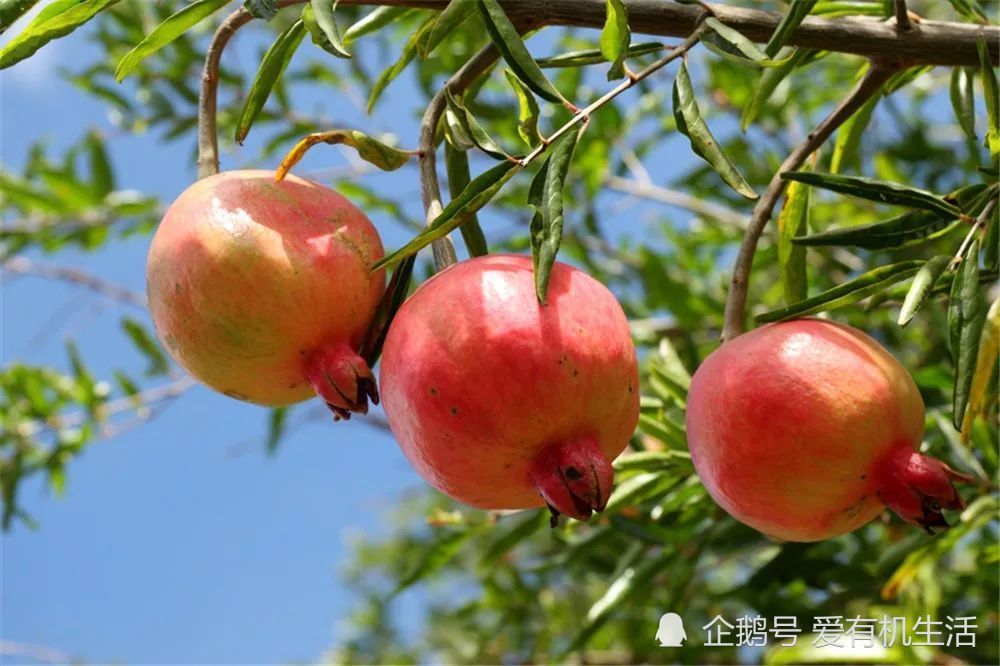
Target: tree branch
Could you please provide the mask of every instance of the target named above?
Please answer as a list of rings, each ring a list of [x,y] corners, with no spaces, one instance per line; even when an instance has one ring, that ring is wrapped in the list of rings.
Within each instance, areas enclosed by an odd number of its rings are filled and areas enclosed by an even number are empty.
[[[36,262],[24,257],[14,257],[4,261],[2,265],[3,269],[14,273],[40,276],[49,279],[67,282],[81,286],[118,302],[144,309],[147,305],[146,299],[143,295],[114,283],[110,282],[77,268],[40,263]]]
[[[980,35],[984,35],[992,60],[1000,62],[1000,27],[951,22],[921,21],[919,30],[897,31],[894,23],[869,17],[843,18],[831,20],[808,16],[785,43],[791,45],[876,58],[898,59],[918,64],[953,66],[977,66],[979,62],[976,44]],[[606,20],[606,0],[499,0],[512,22],[534,26],[559,25],[601,28]],[[664,36],[685,37],[693,31],[704,8],[698,4],[684,5],[666,0],[625,0],[631,32]],[[767,42],[782,18],[779,13],[715,3],[704,3],[717,19],[757,42]],[[389,5],[442,10],[449,0],[341,0],[341,5]]]
[[[727,299],[722,337],[723,343],[742,333],[749,275],[758,241],[771,216],[777,202],[784,192],[787,184],[781,177],[782,173],[798,169],[812,153],[820,147],[842,123],[848,119],[873,96],[877,94],[892,75],[899,70],[900,65],[873,60],[868,71],[855,87],[783,162],[772,178],[767,188],[756,204],[735,261],[731,286]]]
[[[894,0],[894,9],[896,24],[896,29],[901,32],[905,32],[909,31],[913,28],[909,15],[906,0]]]
[[[499,57],[499,52],[491,45],[482,49],[467,62],[464,66],[451,76],[438,92],[431,98],[421,119],[418,152],[420,156],[420,179],[422,196],[427,223],[436,218],[442,211],[441,196],[436,163],[437,129],[441,116],[445,110],[448,90],[454,94],[462,92],[480,76],[492,67]],[[458,261],[450,238],[446,236],[432,243],[436,271],[439,271]]]

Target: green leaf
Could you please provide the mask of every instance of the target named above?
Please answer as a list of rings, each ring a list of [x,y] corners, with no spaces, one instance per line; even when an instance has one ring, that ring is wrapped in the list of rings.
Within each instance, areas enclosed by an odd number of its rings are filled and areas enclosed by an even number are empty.
[[[890,219],[873,223],[832,230],[807,236],[796,237],[793,241],[796,245],[807,246],[850,246],[868,249],[886,249],[900,247],[909,242],[927,237],[949,226],[956,219],[941,216],[935,212],[917,210]]]
[[[961,431],[967,438],[973,418],[983,410],[987,388],[994,373],[998,366],[998,356],[1000,356],[1000,298],[994,300],[986,315],[978,346],[978,350],[968,393],[968,406]]]
[[[769,57],[774,58],[801,23],[812,10],[818,0],[797,0],[790,3],[787,11],[764,48],[764,53]]]
[[[686,66],[682,61],[673,88],[673,96],[674,114],[679,131],[688,137],[694,152],[708,162],[712,167],[734,191],[747,198],[753,200],[759,198],[722,150],[707,126],[700,113]]]
[[[934,285],[947,268],[951,258],[945,255],[938,255],[927,261],[920,269],[915,276],[903,302],[897,322],[900,326],[904,326],[909,322],[932,295]]]
[[[348,28],[343,35],[345,44],[349,44],[363,36],[377,31],[401,18],[412,10],[407,7],[382,6],[373,10]]]
[[[480,560],[480,565],[488,565],[492,564],[519,544],[547,525],[549,521],[547,512],[536,510],[528,510],[507,518],[502,518],[498,524],[498,529],[502,528],[509,523],[509,528],[502,532],[490,544]]]
[[[614,461],[614,468],[616,472],[632,472],[655,473],[678,467],[679,466],[691,466],[691,456],[685,452],[671,450],[669,451],[645,451],[623,454]]]
[[[545,304],[547,288],[562,237],[564,218],[564,186],[580,132],[568,132],[556,140],[549,149],[549,154],[533,180],[529,193],[529,203],[535,210],[530,227],[536,297],[540,303]]]
[[[374,367],[381,353],[386,336],[393,320],[399,309],[407,297],[416,257],[412,255],[399,263],[394,271],[373,318],[361,347],[361,355],[369,367]]]
[[[0,69],[4,69],[31,56],[39,49],[49,42],[69,34],[81,25],[87,22],[100,12],[117,3],[120,0],[84,0],[76,4],[68,2],[53,3],[51,13],[44,10],[17,36],[0,49]]]
[[[987,229],[983,241],[983,263],[987,271],[995,272],[1000,264],[1000,206],[994,206],[993,210],[987,223]]]
[[[810,189],[799,183],[791,183],[787,189],[784,204],[777,221],[777,248],[786,303],[790,304],[805,299],[808,294],[808,287],[806,265],[806,250],[793,243],[794,239],[808,229]]]
[[[712,31],[703,33],[702,43],[712,51],[724,57],[732,58],[741,63],[749,63],[762,66],[784,64],[770,58],[762,51],[748,38],[738,31],[726,25],[713,17],[708,17],[703,24]]]
[[[606,20],[600,36],[600,50],[605,59],[612,64],[607,76],[609,80],[621,78],[625,75],[625,63],[631,38],[627,10],[622,0],[606,0]]]
[[[1000,153],[1000,84],[998,84],[997,75],[991,62],[984,34],[980,34],[977,45],[981,66],[981,74],[988,119],[988,131],[986,137],[985,144],[992,156]]]
[[[865,273],[854,279],[789,306],[762,314],[755,318],[758,323],[781,321],[839,308],[855,303],[915,274],[923,263],[919,260],[908,260],[880,267]]]
[[[448,107],[457,119],[466,137],[471,140],[474,145],[496,159],[505,160],[511,157],[493,140],[468,109],[460,104],[454,97],[447,87],[445,90]]]
[[[392,147],[359,131],[343,129],[345,130],[330,130],[309,135],[297,143],[282,160],[276,174],[277,179],[282,179],[292,167],[296,165],[310,148],[320,143],[332,145],[344,145],[354,148],[362,159],[385,171],[393,171],[400,168],[408,162],[413,155],[408,152]]]
[[[3,34],[10,26],[40,1],[38,0],[0,0],[0,34]]]
[[[977,0],[949,0],[950,3],[958,13],[967,19],[979,22],[988,22],[989,18],[985,13]]]
[[[268,455],[272,455],[276,452],[285,428],[289,411],[289,406],[271,408],[268,419],[268,433],[266,443],[266,451]]]
[[[414,566],[401,579],[392,594],[394,596],[416,583],[431,576],[442,569],[459,551],[475,532],[472,528],[459,531],[451,531],[441,536],[435,535],[435,540],[427,546],[421,549],[422,553]]]
[[[243,6],[250,14],[256,18],[268,21],[272,20],[277,15],[279,8],[277,0],[244,0]]]
[[[538,59],[537,64],[542,68],[560,68],[577,67],[600,64],[607,62],[601,49],[587,49],[585,50],[573,51]],[[627,51],[626,58],[641,56],[662,51],[666,46],[660,42],[649,42],[638,44],[630,45]]]
[[[835,174],[841,172],[844,166],[855,161],[859,152],[861,139],[870,123],[874,111],[882,97],[882,92],[887,84],[883,83],[875,93],[853,114],[842,125],[837,132],[830,164],[830,172]],[[864,76],[870,67],[866,64],[855,78],[859,79]]]
[[[956,374],[953,395],[953,416],[952,421],[956,428],[961,429],[964,415],[968,402],[977,356],[980,337],[986,314],[986,309],[983,302],[983,289],[980,284],[979,253],[979,244],[978,239],[970,245],[956,272],[949,299],[948,320],[953,359]]]
[[[434,16],[426,18],[415,32],[411,34],[404,46],[399,59],[392,65],[384,70],[373,85],[367,104],[367,113],[372,113],[377,102],[388,85],[403,72],[416,55],[417,46],[426,34],[433,26]]]
[[[150,376],[166,374],[169,369],[169,362],[155,339],[139,321],[130,317],[124,317],[121,322],[122,328],[134,345],[147,359],[149,364],[145,375]]]
[[[793,49],[789,48],[782,51],[779,55],[782,64],[763,70],[758,83],[754,88],[752,97],[744,107],[741,117],[741,128],[744,132],[757,117],[761,109],[777,88],[795,69],[809,64],[819,57],[819,52],[809,49]]]
[[[505,70],[505,76],[515,92],[518,102],[519,113],[518,118],[518,134],[530,149],[542,141],[538,128],[539,114],[539,108],[532,92],[511,70]]]
[[[414,254],[435,240],[444,237],[464,221],[466,216],[477,211],[487,204],[510,178],[521,169],[517,162],[505,161],[478,176],[458,195],[444,209],[422,232],[401,248],[383,257],[371,270],[376,270],[393,264]]]
[[[455,147],[450,142],[445,142],[445,160],[450,196],[454,198],[460,195],[471,182],[471,176],[467,153]],[[485,236],[479,223],[476,213],[466,215],[458,227],[470,256],[474,257],[488,255],[488,248]]]
[[[476,13],[476,6],[474,0],[450,0],[449,4],[440,12],[434,20],[432,28],[424,36],[417,47],[419,58],[424,59],[430,56],[441,42],[469,18]]]
[[[795,181],[864,199],[936,212],[950,218],[958,218],[962,213],[957,207],[938,195],[902,184],[860,177],[802,171],[781,173],[781,179]]]
[[[334,56],[347,59],[352,57],[351,53],[347,50],[334,17],[336,0],[310,0],[310,4],[304,5],[302,13],[302,20],[311,37],[313,43]]]
[[[950,83],[950,96],[953,109],[960,126],[970,139],[975,140],[975,106],[973,81],[974,73],[968,68],[956,67],[952,69]]]
[[[95,200],[101,201],[114,190],[114,177],[103,140],[98,133],[92,131],[86,136],[85,143],[88,159],[88,168],[91,179],[91,187]]]
[[[476,0],[487,30],[493,42],[509,66],[526,85],[542,98],[555,103],[562,103],[566,101],[546,77],[529,52],[516,28],[511,22],[497,0]]]
[[[235,138],[238,144],[242,144],[254,122],[262,110],[277,81],[287,67],[306,32],[303,21],[299,19],[287,27],[277,38],[264,55],[262,61],[240,113],[237,123]]]

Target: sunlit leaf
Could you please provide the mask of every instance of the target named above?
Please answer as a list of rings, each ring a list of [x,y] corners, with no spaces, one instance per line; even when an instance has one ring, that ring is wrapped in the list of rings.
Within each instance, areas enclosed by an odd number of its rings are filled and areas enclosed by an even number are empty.
[[[791,183],[786,191],[784,205],[777,219],[777,248],[786,303],[790,304],[806,298],[808,293],[808,287],[806,267],[806,250],[792,243],[800,234],[808,229],[810,194],[809,188],[799,183]]]
[[[100,12],[119,2],[119,0],[84,0],[78,3],[64,2],[53,3],[52,11],[47,13],[43,10],[36,19],[27,25],[22,32],[0,49],[0,69],[7,68],[20,61],[29,57],[46,44],[70,33],[80,26],[89,21]]]
[[[905,326],[915,315],[932,295],[935,284],[946,269],[951,260],[951,256],[939,255],[927,261],[920,269],[915,276],[903,302],[897,322],[901,326]]]
[[[306,32],[303,21],[299,19],[287,27],[277,38],[265,54],[240,113],[237,123],[235,139],[241,145],[261,111],[277,81],[285,70]]]
[[[345,145],[355,149],[359,157],[385,171],[392,171],[400,168],[410,160],[412,153],[394,148],[359,131],[343,129],[320,132],[308,135],[297,143],[282,160],[276,174],[276,179],[281,180],[304,156],[309,149],[322,142],[330,145]]]
[[[535,210],[530,227],[536,296],[541,304],[546,303],[546,293],[551,273],[562,238],[564,217],[564,192],[565,182],[580,132],[567,132],[550,146],[548,156],[532,182],[529,193],[529,203]]]
[[[466,137],[477,147],[494,158],[504,160],[510,157],[490,136],[468,109],[459,103],[457,99],[446,88],[446,95],[448,107],[458,121]]]
[[[541,138],[538,127],[539,115],[539,108],[532,92],[511,70],[505,70],[505,76],[515,92],[518,102],[518,134],[527,145],[532,148],[541,142]]]
[[[434,16],[426,18],[418,29],[413,32],[404,45],[400,57],[395,63],[384,70],[373,84],[366,107],[369,114],[373,111],[376,104],[389,84],[399,76],[413,60],[417,52],[417,46],[427,33],[432,29]]]
[[[628,22],[628,12],[622,0],[606,0],[606,20],[600,36],[600,47],[602,55],[611,65],[607,76],[609,80],[621,78],[625,75],[624,64],[631,38]]]
[[[975,140],[975,103],[973,82],[974,78],[973,72],[969,68],[956,67],[952,69],[950,83],[950,99],[959,125],[970,139]]]
[[[439,13],[434,21],[432,28],[426,32],[417,47],[420,58],[425,59],[434,52],[438,45],[468,19],[476,13],[476,7],[475,0],[451,0],[446,8]]]
[[[957,207],[938,195],[902,184],[861,177],[800,171],[782,173],[781,177],[786,180],[795,181],[864,199],[936,212],[950,218],[957,218],[962,213]]]
[[[490,37],[508,65],[526,85],[541,97],[551,102],[560,103],[566,101],[546,77],[531,55],[516,29],[497,0],[476,0],[479,9]]]
[[[335,0],[310,0],[310,3],[304,6],[302,12],[302,20],[311,37],[313,43],[334,56],[347,59],[353,57],[345,45],[336,22],[334,13],[336,4]]]

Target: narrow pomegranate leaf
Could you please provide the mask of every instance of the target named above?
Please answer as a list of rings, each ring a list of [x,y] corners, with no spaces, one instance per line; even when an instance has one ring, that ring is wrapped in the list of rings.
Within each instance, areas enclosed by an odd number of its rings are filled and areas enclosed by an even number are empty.
[[[0,0],[0,34],[2,34],[16,21],[25,14],[37,4],[40,0]]]
[[[603,27],[600,38],[600,49],[603,56],[611,65],[607,75],[608,80],[623,78],[625,74],[624,69],[624,64],[631,38],[629,26],[627,9],[622,0],[606,0],[606,21]]]
[[[303,7],[302,18],[306,28],[309,32],[313,43],[328,52],[337,57],[348,59],[353,56],[347,49],[335,20],[336,0],[310,0],[310,3]]]
[[[532,148],[542,141],[538,128],[539,114],[539,108],[532,92],[509,68],[505,73],[506,78],[514,90],[518,103],[519,112],[518,119],[518,134],[528,147]]]
[[[668,475],[657,473],[643,473],[631,477],[616,485],[608,502],[606,510],[609,514],[615,513],[624,506],[636,504],[651,497],[665,492],[676,483],[676,479]]]
[[[414,254],[434,241],[445,236],[461,224],[465,216],[477,211],[487,204],[510,178],[521,169],[517,162],[508,161],[497,165],[477,177],[463,190],[459,196],[453,199],[435,219],[431,221],[425,229],[401,248],[387,255],[374,265],[373,270],[392,265]]]
[[[968,403],[981,332],[985,321],[986,309],[983,300],[984,289],[980,283],[979,254],[979,241],[975,240],[969,247],[956,272],[949,299],[948,320],[953,360],[956,374],[953,395],[953,408],[952,421],[956,428],[961,429],[966,408]]]
[[[429,544],[424,544],[421,549],[422,555],[413,568],[401,578],[391,596],[395,596],[412,585],[431,576],[440,570],[457,555],[462,546],[479,530],[471,528],[467,528],[460,530],[453,530],[441,535],[433,534],[433,541]]]
[[[404,45],[399,59],[383,71],[373,85],[367,104],[367,111],[370,115],[386,87],[405,70],[416,54],[417,46],[424,34],[432,28],[434,15],[424,20],[418,29],[412,34]]]
[[[498,527],[502,529],[505,525],[509,527],[490,543],[480,560],[480,565],[486,566],[491,565],[522,542],[541,529],[549,524],[549,519],[546,511],[540,510],[527,510],[512,516],[500,518]]]
[[[565,99],[546,77],[529,52],[516,28],[511,22],[497,0],[475,0],[479,9],[490,37],[506,62],[522,81],[542,98],[555,103],[565,103]]]
[[[680,451],[671,450],[669,451],[645,451],[623,454],[614,461],[614,469],[618,472],[659,472],[679,467],[687,467],[691,465],[691,459],[690,454]]]
[[[764,69],[749,101],[744,107],[741,117],[741,128],[744,132],[759,114],[761,109],[780,84],[784,80],[796,69],[810,64],[820,57],[820,52],[809,49],[800,49],[794,50],[789,48],[779,53],[778,58],[783,61],[781,65]]]
[[[995,206],[993,209],[983,241],[983,258],[984,268],[990,272],[996,272],[1000,261],[1000,206]]]
[[[984,411],[987,388],[1000,360],[1000,297],[993,301],[986,315],[979,342],[976,360],[972,373],[968,397],[968,405],[961,429],[963,437],[968,438],[973,420],[976,416]]]
[[[476,146],[464,128],[460,116],[451,107],[446,107],[442,120],[445,138],[448,143],[458,150],[466,151]]]
[[[375,32],[401,18],[413,10],[407,7],[380,6],[367,14],[349,27],[343,34],[345,44],[349,44],[363,36]]]
[[[880,267],[865,273],[852,280],[786,307],[767,312],[756,317],[757,323],[763,323],[787,320],[819,312],[828,311],[849,305],[880,292],[892,285],[910,277],[918,271],[923,262],[919,260],[908,260]]]
[[[271,20],[276,17],[279,9],[278,0],[244,0],[243,4],[243,8],[247,10],[253,17],[267,21]]]
[[[564,187],[575,147],[583,127],[579,131],[566,133],[549,148],[549,155],[532,182],[528,197],[529,203],[535,210],[530,226],[531,244],[536,295],[540,303],[546,304],[546,294],[552,269],[561,243],[564,219]]]
[[[268,418],[268,433],[266,441],[266,453],[270,456],[276,452],[281,439],[284,433],[290,407],[284,406],[271,409]]]
[[[146,376],[153,376],[166,374],[169,370],[169,361],[155,338],[140,321],[131,317],[124,317],[121,321],[122,329],[133,344],[146,358],[149,364],[145,372]]]
[[[446,140],[444,148],[446,169],[450,194],[453,200],[467,188],[471,181],[471,176],[467,153],[455,147]],[[458,227],[470,256],[475,257],[488,254],[488,246],[475,211],[465,217]]]
[[[137,45],[123,56],[116,67],[115,76],[116,81],[120,82],[146,58],[172,42],[189,29],[227,4],[230,0],[200,0],[184,7],[163,21]]]
[[[733,190],[748,199],[755,200],[758,196],[744,179],[735,166],[724,153],[712,134],[700,113],[686,66],[682,61],[673,88],[673,97],[674,115],[679,131],[689,138],[693,151],[711,165],[714,169]]]
[[[781,173],[781,179],[795,181],[868,200],[937,212],[946,217],[954,218],[960,216],[960,210],[954,205],[938,195],[902,184],[860,177],[801,171]]]
[[[80,2],[57,2],[46,8],[14,38],[0,50],[0,69],[5,69],[22,60],[28,58],[50,41],[63,37],[90,20],[100,12],[117,3],[120,0],[84,0]]]
[[[254,122],[263,108],[275,84],[285,70],[306,32],[303,22],[301,18],[287,27],[277,38],[265,54],[243,106],[237,124],[235,138],[238,144],[242,144]]]
[[[950,82],[950,97],[953,109],[960,126],[967,136],[972,140],[976,140],[975,127],[975,102],[973,81],[974,77],[973,71],[968,68],[956,67],[952,70]]]
[[[856,162],[859,152],[861,139],[870,123],[874,111],[882,97],[882,92],[887,85],[883,83],[877,92],[870,97],[851,117],[847,119],[837,131],[830,166],[830,173],[839,173],[847,164]],[[859,81],[867,72],[870,67],[866,63],[854,78]]]
[[[641,432],[655,439],[674,450],[681,451],[687,449],[687,441],[682,427],[661,414],[657,416],[646,414],[640,414],[638,428]]]
[[[935,212],[918,210],[909,212],[893,218],[873,223],[831,230],[812,235],[795,237],[792,241],[799,246],[848,246],[869,249],[881,249],[896,248],[910,242],[928,237],[937,232],[950,226],[957,219],[953,217],[943,217]]]
[[[806,265],[806,249],[792,242],[808,229],[810,194],[809,188],[799,183],[792,183],[786,190],[785,201],[777,221],[777,247],[783,287],[786,303],[790,304],[806,298],[808,294],[808,287]]]
[[[708,49],[725,58],[741,64],[762,67],[775,67],[783,65],[790,61],[794,53],[794,49],[789,49],[783,52],[782,58],[776,59],[769,56],[762,51],[745,35],[714,18],[705,19],[705,26],[710,29],[703,34],[702,42]]]
[[[453,113],[466,137],[478,148],[492,157],[502,160],[510,159],[510,155],[499,146],[479,123],[471,112],[458,101],[446,87],[445,91],[448,107]]]
[[[276,172],[276,179],[281,180],[304,156],[311,147],[321,143],[333,145],[346,145],[354,148],[362,159],[385,171],[393,171],[403,166],[412,157],[411,153],[392,147],[359,131],[342,129],[313,133],[300,140],[282,160]]]
[[[432,27],[424,36],[417,47],[419,58],[425,59],[432,54],[439,44],[464,22],[476,13],[476,7],[475,2],[468,0],[450,0],[449,4],[436,17]]]
[[[1000,151],[1000,88],[994,66],[991,62],[984,35],[980,34],[977,45],[981,66],[981,75],[985,101],[987,110],[988,128],[985,140],[985,144],[991,155],[997,155]]]
[[[899,326],[906,326],[932,295],[935,284],[947,268],[951,258],[946,255],[938,255],[929,260],[919,269],[912,282],[902,305],[897,322]]]
[[[540,68],[556,68],[579,67],[605,63],[606,59],[600,49],[585,49],[587,50],[572,51],[548,57],[540,58],[536,61]],[[647,42],[639,44],[630,45],[627,50],[626,57],[628,58],[660,52],[666,47],[662,42]]]
[[[415,254],[398,263],[395,268],[360,348],[360,354],[369,367],[374,367],[381,354],[385,339],[392,322],[401,306],[407,297],[415,263]]]
[[[774,58],[797,28],[816,5],[817,0],[799,0],[790,3],[787,11],[764,48],[764,52],[769,58]]]

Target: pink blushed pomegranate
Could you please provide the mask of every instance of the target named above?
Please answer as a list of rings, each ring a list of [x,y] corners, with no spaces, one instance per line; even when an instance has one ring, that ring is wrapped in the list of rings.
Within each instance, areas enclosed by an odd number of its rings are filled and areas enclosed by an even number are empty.
[[[918,452],[924,428],[924,406],[916,385],[901,364],[869,336],[848,326],[817,319],[802,319],[760,327],[723,345],[704,361],[693,378],[687,404],[687,437],[696,470],[713,498],[734,517],[768,535],[791,541],[817,541],[847,533],[868,523],[888,506],[907,521],[930,529],[947,526],[941,510],[963,508],[962,500],[951,481],[966,479],[941,462]]]
[[[558,262],[553,268],[545,306],[536,300],[530,256],[490,255],[454,265],[423,284],[401,308],[385,340],[380,379],[384,405],[394,436],[415,468],[435,488],[464,503],[486,509],[518,509],[549,505],[554,517],[561,513],[582,520],[604,509],[613,486],[612,460],[625,448],[638,420],[639,402],[637,360],[626,317],[611,291],[585,273]]]
[[[384,290],[384,272],[368,273],[383,252],[379,235],[366,216],[337,192],[291,175],[276,183],[273,171],[229,171],[200,180],[185,191],[168,210],[153,239],[147,265],[149,305],[158,335],[176,361],[195,378],[226,395],[258,404],[276,406],[299,402],[317,393],[339,417],[367,410],[368,399],[379,401],[372,372],[357,352]]]

